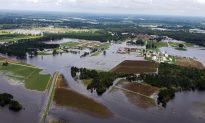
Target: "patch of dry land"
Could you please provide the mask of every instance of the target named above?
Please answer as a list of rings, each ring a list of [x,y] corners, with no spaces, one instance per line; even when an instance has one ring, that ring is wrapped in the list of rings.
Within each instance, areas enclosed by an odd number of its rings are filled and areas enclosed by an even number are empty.
[[[124,61],[112,69],[111,72],[124,73],[135,73],[133,74],[142,73],[152,73],[157,72],[157,70],[158,66],[160,65],[154,62],[146,61],[140,61],[130,60],[126,60]]]
[[[138,83],[133,83],[127,82],[125,79],[123,82],[123,80],[117,85],[118,89],[121,89],[130,102],[138,107],[145,108],[150,108],[155,106],[156,105],[155,101],[151,96],[159,91],[159,88],[154,87],[146,84]]]
[[[181,66],[195,68],[200,69],[204,69],[204,67],[202,63],[191,58],[186,58],[182,57],[184,58],[179,57],[177,58],[176,59],[176,64]]]
[[[108,118],[112,116],[112,114],[109,110],[108,108],[92,99],[87,97],[72,90],[71,89],[66,83],[65,85],[65,81],[62,75],[58,79],[55,91],[54,100],[57,106],[62,106],[79,111],[81,111],[85,113],[90,114],[90,115],[102,118]]]

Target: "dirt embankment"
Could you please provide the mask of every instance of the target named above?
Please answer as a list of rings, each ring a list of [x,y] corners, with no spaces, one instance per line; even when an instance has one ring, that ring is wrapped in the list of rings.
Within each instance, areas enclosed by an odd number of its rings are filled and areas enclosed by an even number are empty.
[[[68,88],[69,87],[65,80],[63,75],[59,75],[57,79],[56,87],[57,89],[60,88]]]

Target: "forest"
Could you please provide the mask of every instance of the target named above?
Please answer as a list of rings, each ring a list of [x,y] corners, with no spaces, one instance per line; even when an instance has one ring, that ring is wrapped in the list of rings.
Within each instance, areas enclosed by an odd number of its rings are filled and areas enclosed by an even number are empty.
[[[81,80],[87,79],[91,79],[92,80],[90,84],[87,87],[88,90],[91,90],[91,92],[96,91],[98,95],[102,95],[106,90],[107,89],[111,86],[113,85],[114,80],[116,80],[118,78],[127,76],[127,74],[121,74],[110,72],[99,71],[86,69],[87,68],[82,68],[72,67],[71,69],[71,73],[72,77],[76,77],[77,73],[80,73],[79,78]]]
[[[131,74],[123,74],[108,72],[99,72],[95,70],[90,70],[83,68],[72,67],[71,69],[71,73],[72,77],[76,77],[77,73],[80,73],[79,78],[80,80],[87,79],[92,79],[92,81],[87,87],[87,89],[92,91],[97,90],[95,91],[99,94],[97,95],[102,95],[106,90],[108,88],[113,85],[113,81],[118,78],[125,77],[128,81],[132,82],[137,81],[142,81],[142,80],[146,83],[153,86],[161,88],[161,89],[158,95],[158,103],[165,107],[167,102],[175,97],[175,92],[180,91],[195,91],[193,90],[204,91],[205,89],[205,69],[201,70],[193,68],[189,68],[176,65],[173,64],[161,63],[159,67],[159,73],[157,74],[142,74],[138,76]]]
[[[204,91],[205,89],[205,69],[201,70],[194,68],[189,68],[176,65],[173,64],[161,63],[159,67],[159,73],[157,74],[146,74],[140,75],[140,79],[143,79],[144,83],[145,81],[146,83],[156,87],[162,88],[158,96],[159,96],[158,101],[164,105],[165,106],[168,101],[174,97],[174,93],[177,91],[195,91],[193,90]]]
[[[25,39],[21,40],[16,43],[9,43],[2,45],[0,45],[0,53],[10,56],[16,56],[17,58],[24,59],[25,59],[28,52],[29,56],[33,56],[37,55],[37,50],[50,49],[59,47],[59,45],[57,44],[47,44],[43,43],[38,40],[39,41],[34,41],[38,39]]]

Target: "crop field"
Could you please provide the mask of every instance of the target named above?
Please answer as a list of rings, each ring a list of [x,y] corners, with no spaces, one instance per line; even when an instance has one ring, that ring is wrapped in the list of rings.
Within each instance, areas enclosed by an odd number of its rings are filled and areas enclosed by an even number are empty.
[[[144,109],[148,109],[156,106],[155,100],[153,99],[142,96],[141,95],[126,91],[123,90],[123,92],[126,96],[128,99],[128,101],[135,105],[137,107],[143,108]]]
[[[41,36],[32,35],[18,34],[13,32],[9,30],[0,30],[0,42],[13,42],[23,39],[27,39],[38,38]]]
[[[153,62],[145,61],[138,61],[126,60],[124,61],[112,69],[111,72],[124,73],[133,73],[135,74],[140,73],[152,73],[157,72],[158,66],[158,64]]]
[[[154,93],[160,90],[159,89],[159,88],[149,85],[140,83],[132,83],[128,82],[130,83],[122,84],[122,88],[135,92],[148,96],[150,96]]]
[[[178,58],[180,57],[176,58],[176,65],[180,65],[181,66],[195,68],[200,69],[204,69],[204,67],[202,63],[191,58]]]
[[[56,88],[54,98],[54,102],[55,102],[57,106],[64,106],[70,108],[78,110],[76,111],[81,111],[97,117],[101,117],[106,118],[112,116],[112,113],[103,105],[97,102],[92,99],[78,93],[74,91],[69,88],[69,85],[63,83],[65,82],[61,79],[58,79]]]
[[[116,89],[121,90],[126,96],[129,99],[127,100],[138,107],[145,108],[155,107],[154,106],[156,105],[155,102],[154,98],[152,98],[152,94],[153,95],[159,91],[159,88],[149,85],[142,83],[133,82],[135,83],[128,82],[127,80],[120,80],[119,83],[113,88]]]
[[[51,77],[52,76],[48,75],[40,74],[40,73],[42,70],[38,68],[32,66],[26,65],[15,63],[9,63],[8,66],[5,66],[1,65],[0,67],[0,71],[2,72],[9,77],[15,80],[19,80],[19,81],[23,82],[23,83],[27,89],[35,90],[40,91],[44,91],[46,88],[49,81]],[[1,60],[0,64],[4,63]]]

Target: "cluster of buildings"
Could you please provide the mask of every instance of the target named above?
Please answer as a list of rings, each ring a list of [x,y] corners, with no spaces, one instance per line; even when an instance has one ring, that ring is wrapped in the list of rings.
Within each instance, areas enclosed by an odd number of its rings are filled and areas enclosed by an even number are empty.
[[[160,51],[147,50],[144,54],[146,60],[147,59],[160,63],[167,62],[172,62],[173,60],[172,56],[171,58],[167,53],[158,52]]]
[[[126,54],[133,53],[140,52],[141,49],[137,48],[121,47],[119,49],[118,47],[117,53],[122,54]]]

